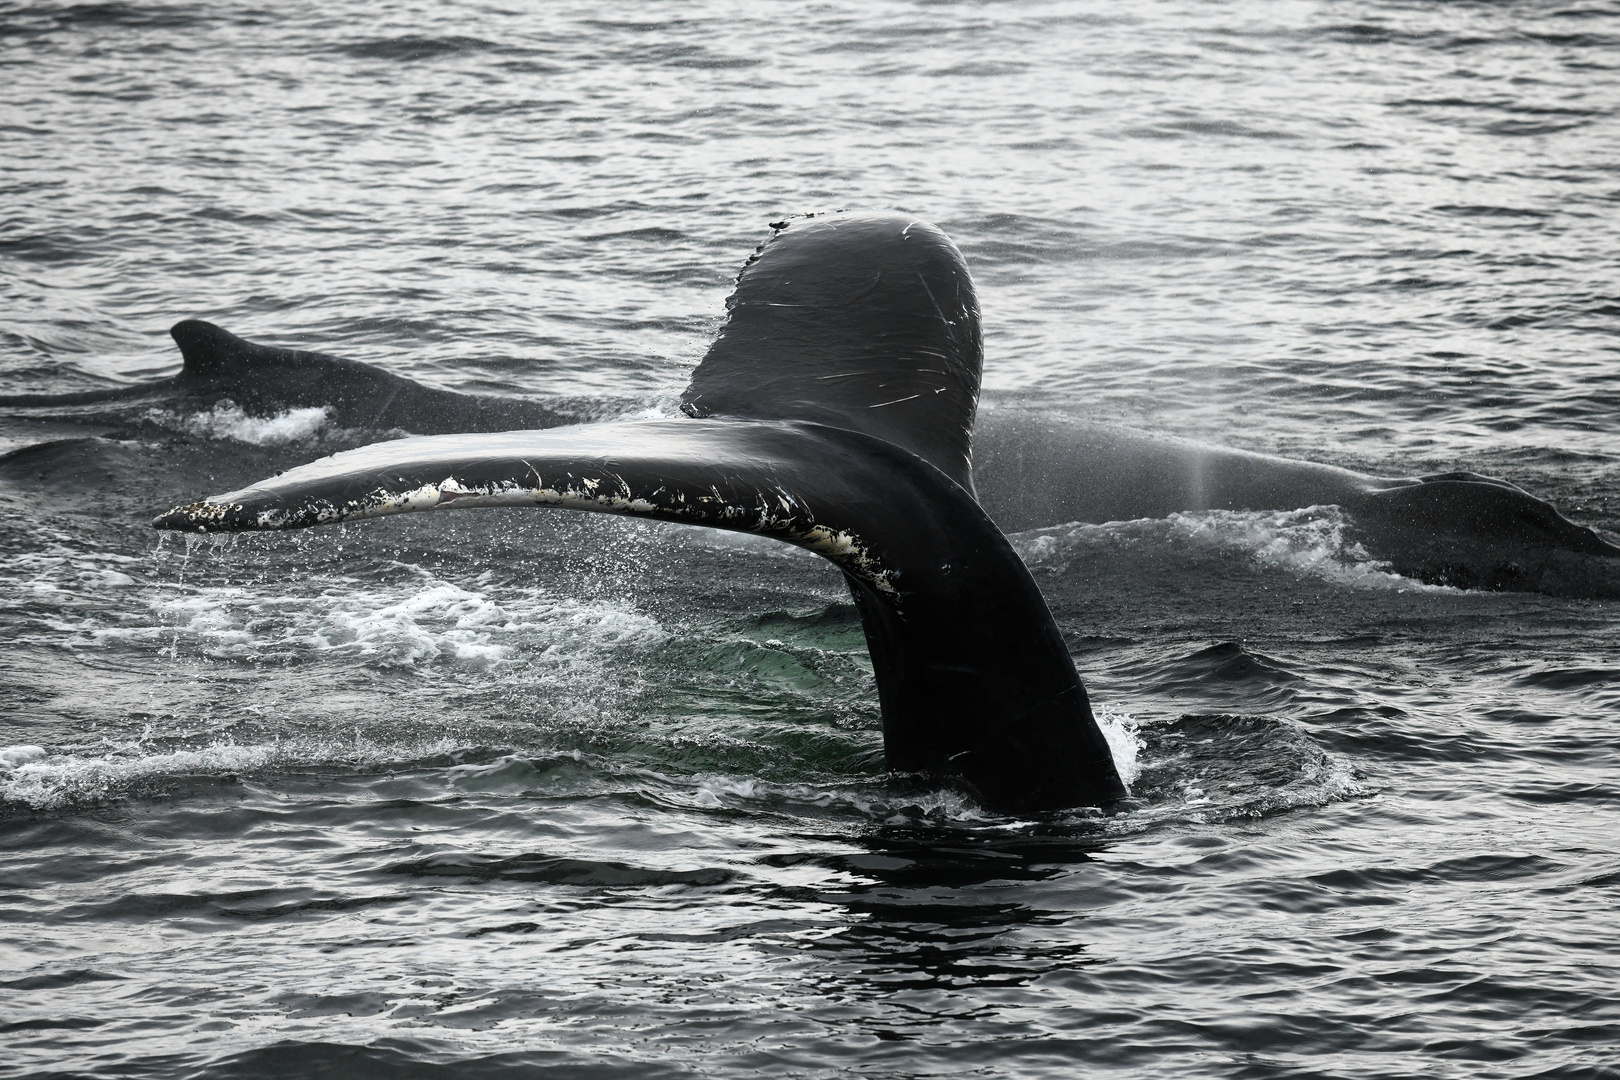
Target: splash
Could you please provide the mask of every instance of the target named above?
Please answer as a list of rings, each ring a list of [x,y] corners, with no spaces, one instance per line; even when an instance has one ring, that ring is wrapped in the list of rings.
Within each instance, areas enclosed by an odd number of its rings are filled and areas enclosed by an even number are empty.
[[[1172,549],[1216,551],[1245,556],[1258,566],[1355,587],[1405,591],[1452,592],[1448,587],[1430,585],[1393,573],[1389,563],[1373,559],[1363,546],[1347,537],[1351,518],[1338,506],[1314,506],[1290,511],[1239,511],[1217,510],[1174,513],[1163,519],[1140,519],[1095,525],[1074,523],[1025,532],[1010,538],[1016,551],[1032,569],[1061,574],[1071,558],[1125,545],[1146,544]]]
[[[793,783],[774,783],[756,777],[721,774],[702,774],[683,781],[669,777],[658,777],[671,788],[663,797],[672,804],[699,810],[730,808],[783,811],[796,817],[816,813],[853,814],[860,819],[892,825],[926,822],[938,824],[1003,824],[1013,820],[987,810],[967,794],[925,777],[924,786],[914,791],[898,791],[885,779],[868,785]]]
[[[1170,721],[1151,724],[1140,729],[1141,762],[1133,794],[1144,802],[1144,808],[1116,821],[1113,832],[1135,832],[1166,821],[1202,824],[1264,817],[1301,808],[1317,807],[1376,794],[1362,780],[1349,760],[1321,746],[1303,724],[1275,718],[1226,714],[1189,714]]]
[[[1139,756],[1145,744],[1140,736],[1138,723],[1131,714],[1108,705],[1104,705],[1096,710],[1095,720],[1108,745],[1121,780],[1129,791],[1141,772]]]
[[[0,608],[15,607],[30,601],[47,600],[60,603],[68,598],[76,600],[87,595],[101,595],[107,590],[137,585],[137,580],[129,571],[140,572],[143,560],[136,557],[101,550],[82,543],[80,539],[63,533],[42,533],[38,536],[43,542],[40,549],[0,554],[0,577],[4,578],[0,591]]]
[[[217,403],[208,411],[185,415],[155,409],[148,412],[148,419],[164,427],[205,438],[231,440],[257,446],[281,445],[312,440],[323,433],[330,424],[330,410],[324,406],[288,410],[268,417],[252,417],[233,401],[227,399]]]
[[[447,582],[419,570],[416,580],[389,587],[345,577],[319,577],[310,582],[319,592],[281,592],[263,584],[191,586],[145,598],[151,618],[133,623],[109,619],[100,613],[56,612],[42,618],[51,639],[70,648],[149,645],[179,655],[193,653],[224,660],[291,662],[321,656],[358,661],[368,667],[425,670],[441,668],[484,670],[520,659],[550,670],[588,664],[608,651],[654,647],[669,637],[657,620],[619,602],[556,598],[541,588],[503,589],[500,603],[478,589]]]

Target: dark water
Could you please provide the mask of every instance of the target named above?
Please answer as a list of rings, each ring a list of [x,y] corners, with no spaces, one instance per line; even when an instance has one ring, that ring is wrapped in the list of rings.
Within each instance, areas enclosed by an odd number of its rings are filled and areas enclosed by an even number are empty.
[[[860,623],[832,569],[769,542],[621,521],[492,510],[202,546],[157,542],[144,520],[179,499],[227,489],[361,438],[304,412],[265,421],[222,409],[155,414],[102,440],[0,460],[0,1045],[3,1076],[961,1075],[1598,1077],[1620,1075],[1620,637],[1613,603],[1431,589],[1356,558],[1334,509],[1055,527],[1015,536],[1064,629],[1142,807],[1117,818],[1000,819],[956,792],[887,776]],[[0,8],[0,392],[54,392],[131,383],[176,369],[168,324],[204,316],[256,340],[322,348],[445,387],[553,397],[588,415],[666,412],[720,320],[730,279],[769,221],[802,210],[899,207],[939,222],[967,253],[986,314],[988,408],[1042,408],[1388,473],[1476,469],[1518,482],[1590,525],[1620,529],[1620,9],[1610,4],[1171,4],[483,6],[110,4]],[[2,450],[87,431],[4,420]]]

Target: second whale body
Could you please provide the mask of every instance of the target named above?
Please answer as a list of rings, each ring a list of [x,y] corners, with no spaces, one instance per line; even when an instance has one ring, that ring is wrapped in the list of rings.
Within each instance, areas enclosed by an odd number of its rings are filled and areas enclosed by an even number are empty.
[[[1179,512],[1292,510],[1315,506],[1338,506],[1349,515],[1348,537],[1394,573],[1431,584],[1470,589],[1535,592],[1578,598],[1620,598],[1620,550],[1592,529],[1566,519],[1556,508],[1511,483],[1465,471],[1414,477],[1381,477],[1334,466],[1221,447],[1111,425],[996,410],[983,415],[976,433],[974,467],[981,503],[999,526],[1011,532],[1075,521],[1093,523],[1163,517]]]

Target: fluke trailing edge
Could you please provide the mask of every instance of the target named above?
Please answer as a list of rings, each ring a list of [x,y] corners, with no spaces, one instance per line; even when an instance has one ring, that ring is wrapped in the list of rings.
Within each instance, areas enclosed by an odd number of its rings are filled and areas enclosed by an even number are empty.
[[[863,621],[882,709],[886,755],[892,768],[961,778],[995,808],[1016,812],[1113,803],[1126,794],[1063,640],[1032,577],[974,497],[970,450],[982,359],[978,306],[967,270],[954,244],[933,225],[894,214],[856,214],[804,220],[776,232],[740,276],[726,325],[682,397],[687,418],[500,433],[431,436],[377,444],[327,458],[237,492],[178,508],[154,522],[160,528],[207,531],[287,528],[436,508],[525,505],[640,516],[765,535],[821,554],[843,570]]]

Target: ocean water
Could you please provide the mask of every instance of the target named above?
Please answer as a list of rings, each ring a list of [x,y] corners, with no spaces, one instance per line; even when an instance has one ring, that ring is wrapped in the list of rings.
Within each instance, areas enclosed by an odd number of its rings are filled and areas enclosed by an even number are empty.
[[[1013,536],[1063,629],[1137,802],[1127,814],[1003,818],[949,787],[887,774],[860,620],[831,567],[770,541],[651,524],[512,510],[399,518],[324,531],[201,542],[153,534],[150,514],[364,440],[313,408],[264,418],[224,404],[106,427],[1,419],[0,510],[0,1077],[835,1076],[1620,1077],[1620,627],[1613,602],[1443,589],[1397,576],[1354,547],[1334,506],[1042,528]],[[1075,3],[353,4],[0,4],[0,393],[51,393],[134,384],[178,369],[167,326],[201,316],[254,340],[331,351],[445,388],[549,398],[584,418],[666,414],[722,320],[730,282],[771,221],[802,211],[898,208],[937,222],[965,251],[985,309],[987,410],[1046,410],[1393,475],[1471,469],[1517,482],[1588,525],[1620,531],[1620,8],[1611,3]]]

